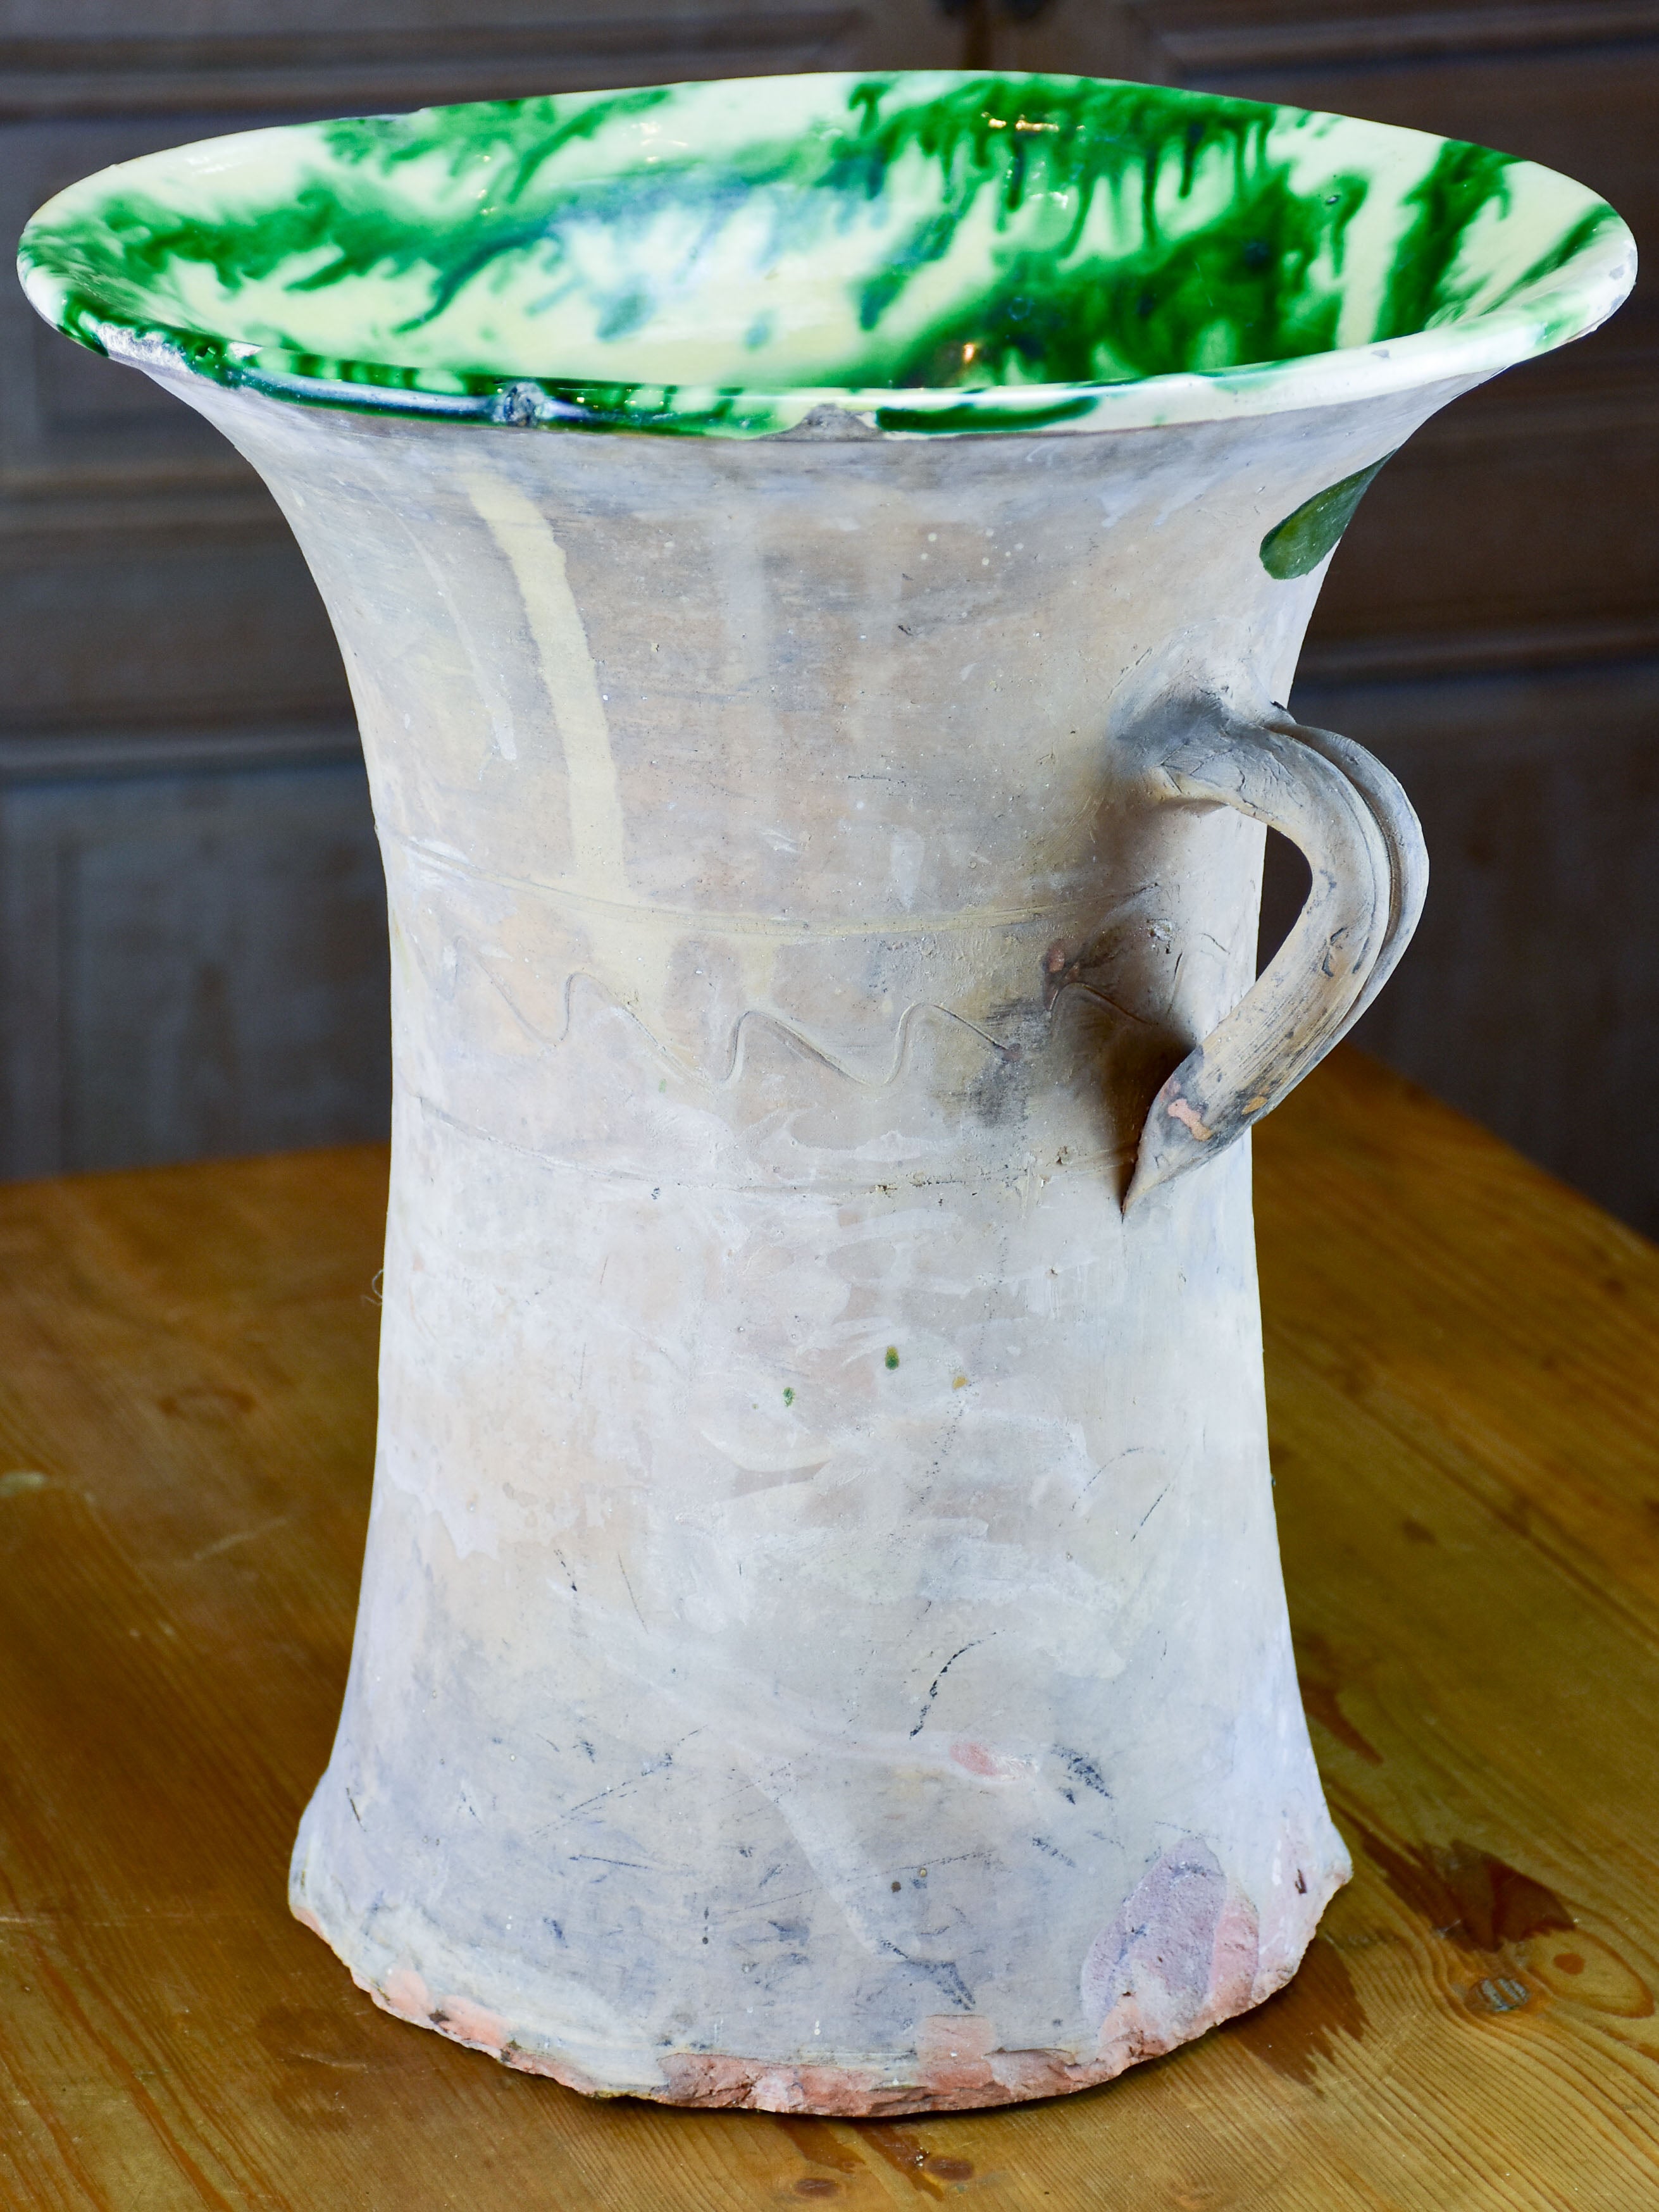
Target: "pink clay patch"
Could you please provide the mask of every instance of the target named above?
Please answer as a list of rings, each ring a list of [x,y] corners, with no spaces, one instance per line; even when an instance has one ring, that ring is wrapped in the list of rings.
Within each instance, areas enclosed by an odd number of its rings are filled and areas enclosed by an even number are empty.
[[[944,2063],[984,2059],[997,2046],[994,2023],[981,2014],[959,2014],[927,2016],[918,2025],[916,2042],[917,2055],[924,2068]]]
[[[1237,1887],[1231,1889],[1217,1928],[1211,1985],[1212,1997],[1219,2016],[1227,2018],[1251,2004],[1260,1964],[1259,1934],[1256,1916],[1249,1900]]]
[[[433,2008],[432,2020],[451,2035],[499,2056],[511,2037],[509,2024],[502,2018],[466,1997],[446,1996]]]
[[[780,2066],[723,2055],[670,2053],[662,2060],[667,2084],[664,2100],[683,2105],[860,2116],[884,2109],[883,2089],[871,2070],[830,2066]]]
[[[884,2080],[872,2070],[826,2065],[775,2066],[722,2056],[682,2053],[665,2054],[663,2063],[666,2081],[663,2091],[643,2093],[672,2104],[868,2118],[988,2108],[1014,2101],[1068,2094],[1110,2079],[1131,2061],[1119,2050],[1085,2062],[1061,2050],[990,2051],[981,2057],[943,2060],[931,2067],[918,2057],[918,2079],[903,2081]]]
[[[1016,1779],[1026,1771],[1026,1762],[1001,1758],[981,1743],[963,1739],[951,1744],[950,1754],[952,1762],[967,1772],[981,1778],[1003,1780]]]
[[[786,2113],[805,2110],[805,2095],[795,2069],[788,2068],[775,2068],[760,2074],[752,2086],[749,2100],[754,2109],[763,2112]]]
[[[1167,1103],[1166,1110],[1170,1117],[1181,1122],[1199,1142],[1209,1142],[1215,1133],[1203,1122],[1195,1109],[1185,1100],[1176,1095]]]
[[[1091,1946],[1081,1969],[1080,1990],[1085,2019],[1099,2032],[1101,2052],[1125,2045],[1139,2057],[1170,2048],[1249,2004],[1258,1960],[1257,1917],[1249,1899],[1230,1884],[1212,1851],[1201,1839],[1190,1837],[1165,1853],[1150,1868],[1113,1921]]]
[[[387,2008],[399,2015],[422,2025],[430,2025],[433,2005],[430,1992],[422,1976],[411,1967],[398,1966],[387,1974],[380,1993]]]
[[[940,2103],[965,2096],[982,2101],[998,2096],[998,2081],[988,2059],[997,2043],[994,2024],[987,2017],[974,2014],[928,2015],[919,2023],[916,2043],[920,2085]]]

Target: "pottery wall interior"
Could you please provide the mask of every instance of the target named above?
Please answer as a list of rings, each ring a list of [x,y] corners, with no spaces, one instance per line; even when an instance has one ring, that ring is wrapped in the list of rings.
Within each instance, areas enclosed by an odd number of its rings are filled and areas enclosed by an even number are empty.
[[[0,629],[0,1174],[24,1176],[374,1135],[386,1118],[386,954],[378,858],[339,659],[313,587],[269,495],[207,426],[142,378],[77,351],[38,321],[15,289],[0,296],[0,558],[8,618]],[[1659,1231],[1659,1158],[1626,1133],[1659,1078],[1659,309],[1643,287],[1607,330],[1462,400],[1420,433],[1373,488],[1334,565],[1305,653],[1295,709],[1371,747],[1402,777],[1424,816],[1436,877],[1419,940],[1359,1040],[1649,1232]],[[1562,168],[1608,197],[1645,243],[1659,204],[1659,0],[849,0],[489,1],[369,0],[0,0],[0,183],[10,235],[51,191],[100,166],[151,149],[262,122],[577,87],[814,69],[984,64],[1137,76],[1327,107],[1496,144]],[[1298,889],[1285,852],[1271,869],[1264,939],[1287,923]]]

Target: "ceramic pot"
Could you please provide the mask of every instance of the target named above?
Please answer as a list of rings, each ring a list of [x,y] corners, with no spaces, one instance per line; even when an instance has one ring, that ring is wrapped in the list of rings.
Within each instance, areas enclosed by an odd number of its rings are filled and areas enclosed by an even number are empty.
[[[22,249],[31,295],[70,334],[139,365],[223,429],[273,487],[325,595],[357,700],[389,885],[396,1081],[377,1471],[356,1647],[337,1743],[294,1855],[293,1906],[392,2011],[589,2092],[855,2114],[989,2104],[1092,2084],[1260,2001],[1291,1976],[1349,1861],[1325,1808],[1297,1692],[1273,1522],[1245,1133],[1356,1018],[1410,935],[1425,872],[1410,806],[1375,761],[1283,709],[1323,564],[1370,476],[1430,413],[1498,368],[1593,326],[1629,285],[1629,237],[1608,209],[1549,172],[1408,132],[1151,88],[1055,79],[817,78],[578,97],[251,134],[109,171],[43,210]],[[1259,981],[1255,944],[1265,823],[1309,855],[1309,903]]]

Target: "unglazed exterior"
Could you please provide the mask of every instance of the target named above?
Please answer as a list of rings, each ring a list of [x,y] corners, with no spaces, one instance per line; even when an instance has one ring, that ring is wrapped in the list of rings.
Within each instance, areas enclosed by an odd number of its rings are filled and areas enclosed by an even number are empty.
[[[285,131],[199,149],[216,180],[246,146],[270,219],[239,284],[223,221],[155,213],[189,155],[76,187],[25,240],[32,292],[66,326],[139,363],[221,427],[274,487],[330,605],[360,712],[392,907],[396,1088],[376,1480],[356,1642],[337,1741],[295,1850],[293,1905],[388,2009],[590,2093],[852,2114],[989,2105],[1096,2083],[1264,1998],[1290,1977],[1349,1862],[1324,1807],[1296,1687],[1273,1524],[1245,1132],[1354,1019],[1404,947],[1423,896],[1421,841],[1387,772],[1282,708],[1325,559],[1372,472],[1432,410],[1509,360],[1589,326],[1630,281],[1623,226],[1565,179],[1376,127],[1074,80],[903,79],[697,88],[331,127],[355,191],[386,195],[380,246],[329,277],[341,228],[270,246],[320,138]],[[1309,853],[1314,887],[1286,945],[1253,981],[1264,822]],[[1222,264],[1152,253],[1152,232],[1182,232],[1183,191],[1238,262],[1231,320],[1190,308]],[[1399,331],[1413,264],[1396,252],[1414,192],[1462,214]],[[466,190],[495,222],[514,177],[534,223],[469,260],[450,235]],[[427,261],[391,222],[424,176],[447,211]],[[1095,315],[1086,296],[1104,268],[1153,298]],[[1346,191],[1357,272],[1346,290],[1324,214]],[[794,160],[811,170],[792,230],[769,200]],[[609,261],[586,234],[629,179]],[[1269,264],[1285,276],[1270,317],[1245,278]]]

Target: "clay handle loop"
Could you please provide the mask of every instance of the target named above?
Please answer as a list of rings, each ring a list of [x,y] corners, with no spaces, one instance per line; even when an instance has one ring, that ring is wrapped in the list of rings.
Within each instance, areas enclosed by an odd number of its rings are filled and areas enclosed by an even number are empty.
[[[1428,862],[1418,818],[1396,780],[1374,757],[1336,733],[1305,727],[1287,718],[1252,727],[1212,726],[1191,732],[1165,754],[1154,773],[1154,793],[1165,800],[1231,806],[1276,829],[1298,846],[1308,860],[1312,879],[1308,900],[1279,951],[1236,1008],[1176,1067],[1152,1102],[1124,1204],[1126,1212],[1158,1186],[1212,1157],[1277,1105],[1359,1018],[1391,973],[1416,927],[1427,888]]]

